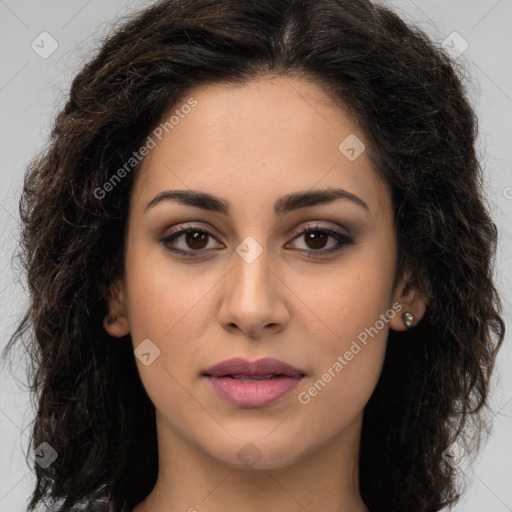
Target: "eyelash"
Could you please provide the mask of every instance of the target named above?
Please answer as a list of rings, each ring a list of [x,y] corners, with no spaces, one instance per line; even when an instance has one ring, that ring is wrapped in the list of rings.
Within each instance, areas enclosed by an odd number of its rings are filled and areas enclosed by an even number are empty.
[[[348,235],[340,233],[324,227],[318,226],[307,226],[305,229],[296,234],[292,240],[294,240],[306,234],[313,233],[324,233],[336,239],[341,245],[335,249],[321,250],[311,250],[307,251],[303,249],[299,249],[299,251],[308,252],[315,256],[307,256],[312,258],[338,253],[343,249],[345,245],[349,245],[353,244],[353,240]],[[185,251],[169,247],[167,244],[178,239],[186,234],[195,232],[204,233],[216,239],[214,235],[207,229],[198,227],[191,226],[179,230],[167,236],[163,237],[160,241],[168,251],[179,254],[185,258],[195,258],[202,257],[202,253],[209,251],[205,249]]]

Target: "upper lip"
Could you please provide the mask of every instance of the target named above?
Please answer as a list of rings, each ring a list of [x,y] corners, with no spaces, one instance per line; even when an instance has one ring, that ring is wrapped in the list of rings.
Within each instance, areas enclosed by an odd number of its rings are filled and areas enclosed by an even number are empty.
[[[234,375],[253,376],[282,375],[294,377],[302,377],[306,375],[300,370],[282,361],[272,358],[263,358],[252,362],[242,358],[233,358],[221,362],[209,368],[203,372],[203,375],[215,377],[220,377]]]

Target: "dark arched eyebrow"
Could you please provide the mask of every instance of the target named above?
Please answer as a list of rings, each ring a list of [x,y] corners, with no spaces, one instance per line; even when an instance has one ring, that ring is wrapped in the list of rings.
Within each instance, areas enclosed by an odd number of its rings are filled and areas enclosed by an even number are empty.
[[[368,205],[359,197],[345,190],[337,188],[329,188],[322,190],[311,190],[291,193],[276,200],[274,204],[274,211],[277,216],[281,216],[292,211],[323,204],[327,204],[339,199],[347,200],[358,205],[370,213]],[[218,197],[206,192],[191,190],[168,190],[160,193],[153,198],[146,206],[144,212],[165,201],[174,201],[184,205],[191,206],[222,214],[226,216],[230,216],[230,203],[224,199]]]

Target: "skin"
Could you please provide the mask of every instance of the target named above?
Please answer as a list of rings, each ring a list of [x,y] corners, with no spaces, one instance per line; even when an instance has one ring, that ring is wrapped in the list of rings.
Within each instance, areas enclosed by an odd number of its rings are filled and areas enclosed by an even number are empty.
[[[425,298],[412,287],[413,280],[407,271],[393,288],[397,253],[390,189],[374,170],[366,150],[352,162],[337,147],[351,133],[364,142],[364,135],[342,109],[332,104],[318,86],[301,78],[266,76],[242,85],[208,84],[189,90],[183,104],[192,95],[198,103],[150,152],[139,169],[132,192],[126,242],[124,279],[111,286],[110,314],[117,319],[104,327],[113,336],[131,335],[134,348],[147,338],[159,348],[161,354],[147,367],[137,358],[138,372],[156,411],[160,471],[155,488],[134,512],[268,510],[358,512],[367,511],[358,491],[358,456],[363,410],[375,387],[382,368],[389,329],[404,331],[403,311],[413,312],[416,324],[425,312]],[[260,408],[242,408],[229,404],[216,394],[201,373],[214,364],[236,356],[252,360],[270,356],[291,364],[306,374],[299,387],[273,404]],[[297,394],[308,390],[349,348],[358,335],[398,302],[403,309],[389,320],[308,404],[300,403]],[[276,216],[273,202],[288,193],[339,187],[364,200],[369,210],[345,198]],[[204,191],[231,202],[230,217],[165,199],[145,211],[146,205],[162,191],[190,189]],[[160,240],[182,224],[211,232],[202,244],[188,245],[186,235],[167,245],[191,252],[198,246],[202,257],[185,259],[169,251]],[[353,241],[330,255],[307,257],[316,251],[340,246],[331,236],[309,245],[305,235],[296,235],[309,224],[350,235]],[[262,247],[262,254],[249,264],[235,250],[250,235]],[[251,467],[244,466],[236,454],[249,442],[262,457]]]

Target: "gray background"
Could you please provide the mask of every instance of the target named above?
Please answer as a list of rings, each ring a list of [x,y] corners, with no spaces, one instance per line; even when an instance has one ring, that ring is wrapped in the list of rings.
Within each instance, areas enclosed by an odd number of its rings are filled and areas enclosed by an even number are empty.
[[[0,294],[1,322],[0,350],[11,334],[26,303],[21,273],[11,262],[16,246],[19,229],[17,204],[26,165],[45,143],[56,112],[63,106],[70,82],[102,37],[108,33],[111,21],[149,2],[101,0],[0,0],[0,55],[2,63],[0,77],[1,138],[0,195],[1,253]],[[387,2],[407,20],[423,28],[438,42],[444,41],[450,33],[458,32],[469,46],[458,59],[466,66],[470,97],[477,110],[480,123],[479,151],[484,162],[491,211],[499,228],[500,242],[496,267],[497,284],[502,294],[507,325],[510,320],[512,234],[510,224],[512,217],[512,130],[511,126],[512,104],[512,0],[396,0]],[[492,434],[469,474],[472,483],[465,499],[454,509],[458,512],[499,512],[512,511],[512,362],[511,336],[508,332],[495,375],[492,403],[495,414]],[[35,481],[23,457],[33,413],[27,393],[14,378],[24,379],[24,368],[21,360],[13,376],[4,371],[0,377],[0,512],[23,512]],[[47,35],[43,49],[38,36],[47,31],[58,44],[57,49],[44,59],[30,46],[34,40],[40,45],[39,52],[50,51],[52,42]],[[455,48],[463,48],[456,41]]]

